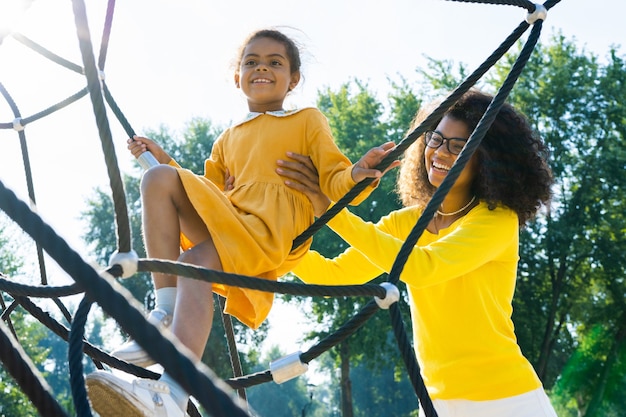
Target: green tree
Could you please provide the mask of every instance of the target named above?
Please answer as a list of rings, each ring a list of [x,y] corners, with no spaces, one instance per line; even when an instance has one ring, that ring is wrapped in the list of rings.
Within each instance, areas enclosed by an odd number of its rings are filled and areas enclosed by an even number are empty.
[[[14,299],[9,295],[3,293],[0,302],[4,319],[13,331],[17,342],[48,384],[52,394],[62,407],[72,414],[74,410],[69,381],[68,350],[67,343],[32,317],[21,307],[13,308]],[[34,247],[24,234],[18,230],[16,226],[3,217],[0,221],[0,270],[3,274],[3,278],[24,283],[33,281],[24,271],[27,266],[27,253],[21,249]],[[38,412],[30,400],[4,368],[0,366],[0,416],[35,416]],[[95,319],[87,333],[87,338],[96,343],[100,341],[100,333],[102,321]],[[50,307],[52,316],[62,316],[54,313],[57,307],[51,302],[43,303]],[[86,370],[96,369],[92,363],[85,361]],[[46,306],[40,307],[46,311]]]
[[[36,415],[37,411],[30,401],[4,367],[0,366],[0,416]],[[18,245],[12,225],[3,212],[0,218],[0,276],[5,279],[11,279],[19,274],[25,261],[18,255]],[[42,339],[41,333],[37,334],[33,331],[33,337],[26,340],[35,341],[24,346],[26,352],[33,362],[43,361],[46,352],[36,348],[38,340]],[[20,310],[14,314],[8,315],[5,319],[10,326],[21,334],[23,329],[28,326],[34,329],[34,323],[25,324],[25,316]],[[3,292],[0,301],[3,314],[13,299]],[[15,237],[11,240],[9,236]]]
[[[625,186],[626,136],[626,67],[616,48],[603,60],[578,48],[575,43],[558,35],[537,47],[508,100],[526,114],[549,146],[551,153],[550,163],[555,179],[553,203],[522,231],[520,237],[520,259],[513,317],[520,346],[534,366],[562,416],[620,416],[626,406],[622,394],[626,386],[625,297],[626,203]],[[370,148],[388,140],[398,141],[403,137],[422,99],[449,92],[465,77],[465,67],[448,61],[430,60],[426,68],[417,71],[422,80],[416,91],[403,80],[396,84],[392,82],[388,106],[383,106],[363,82],[352,80],[335,91],[327,89],[319,93],[318,106],[327,116],[339,147],[354,162]],[[322,396],[331,415],[370,415],[384,402],[382,393],[391,369],[398,375],[403,372],[398,353],[389,346],[389,319],[383,312],[376,315],[352,337],[319,358],[320,367],[329,370],[332,382],[341,388],[338,399],[333,390]],[[317,329],[308,334],[309,340],[319,340],[350,319],[369,300],[325,298],[303,303],[317,323]],[[349,208],[365,219],[373,222],[400,206],[394,192],[396,174],[392,172],[386,175],[371,196],[359,206]],[[345,250],[345,243],[325,227],[314,236],[313,248],[329,258]],[[520,48],[496,65],[480,83],[480,87],[492,93],[499,89]],[[368,372],[373,381],[369,392],[350,376]],[[195,147],[192,137],[176,144],[189,146],[188,154],[200,155],[208,146]],[[165,144],[172,135],[166,132],[162,140],[152,137]],[[397,384],[407,383],[402,374]],[[184,157],[175,156],[184,166]],[[383,274],[376,282],[386,280]],[[401,409],[393,415],[404,415]],[[198,161],[198,173],[203,165]]]
[[[18,341],[31,361],[36,365],[40,365],[44,363],[48,354],[48,350],[41,347],[42,340],[45,340],[46,334],[38,323],[28,318],[22,311],[14,311],[11,315],[11,323],[18,335]],[[30,400],[4,368],[0,366],[0,416],[18,416],[37,415],[38,413],[36,409]]]
[[[353,383],[353,392],[355,407],[355,415],[364,417],[371,416],[384,416],[389,415],[397,417],[407,417],[417,415],[418,401],[412,386],[406,375],[405,370],[395,366],[387,366],[386,363],[373,367],[371,363],[361,360],[352,370]],[[397,355],[396,340],[392,333],[388,332],[384,345],[380,343],[378,348],[390,354]]]
[[[623,277],[626,270],[623,255],[626,227],[623,171],[626,159],[624,140],[626,113],[623,98],[626,93],[626,66],[616,50],[611,50],[604,64],[595,56],[580,49],[572,42],[557,34],[547,45],[538,47],[511,96],[512,102],[526,113],[550,146],[552,157],[550,162],[555,176],[554,200],[546,215],[528,227],[521,236],[520,271],[514,306],[514,320],[522,349],[532,361],[546,387],[557,385],[555,402],[572,406],[572,415],[606,416],[623,409],[623,401],[611,394],[625,388],[623,360],[625,328],[624,297],[626,290]],[[496,81],[510,67],[511,61],[500,66]]]

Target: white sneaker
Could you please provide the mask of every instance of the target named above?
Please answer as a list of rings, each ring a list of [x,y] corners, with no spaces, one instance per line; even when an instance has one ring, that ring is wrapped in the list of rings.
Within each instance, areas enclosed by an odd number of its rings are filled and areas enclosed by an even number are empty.
[[[142,367],[147,367],[156,363],[135,340],[129,339],[127,342],[111,352],[111,355],[125,361]],[[147,321],[159,328],[161,330],[169,327],[172,322],[172,315],[161,309],[154,309],[148,314]]]
[[[178,406],[172,397],[168,385],[157,380],[137,378],[130,382],[116,376],[109,372],[100,370],[85,376],[89,399],[93,409],[102,417],[189,417],[187,413]]]

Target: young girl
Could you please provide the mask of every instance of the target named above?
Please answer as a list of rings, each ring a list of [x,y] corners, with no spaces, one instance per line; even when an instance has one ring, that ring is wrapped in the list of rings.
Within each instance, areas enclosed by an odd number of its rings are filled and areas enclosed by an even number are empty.
[[[505,105],[413,249],[400,278],[406,284],[409,295],[416,353],[424,381],[439,417],[496,417],[557,417],[533,368],[518,347],[511,317],[518,259],[518,229],[533,217],[542,204],[547,204],[551,195],[552,176],[546,161],[546,148],[523,117],[509,105]],[[368,223],[344,209],[327,224],[352,246],[335,259],[327,259],[312,250],[292,272],[307,283],[324,284],[361,284],[390,270],[401,247],[437,187],[441,184],[492,98],[478,91],[469,91],[419,140],[409,147],[403,160],[398,182],[398,190],[405,208],[390,213],[376,224]],[[280,161],[279,173],[295,181],[287,181],[288,186],[307,193],[320,216],[330,202],[319,190],[314,169],[303,155],[290,155],[296,162]],[[423,111],[417,115],[413,129],[429,114]]]
[[[129,147],[136,157],[146,150],[150,150],[161,164],[146,171],[142,180],[143,229],[148,257],[175,260],[217,270],[274,280],[292,269],[308,250],[306,245],[290,253],[293,240],[312,223],[314,218],[312,205],[305,196],[286,187],[274,169],[274,161],[291,149],[310,156],[319,174],[322,190],[338,200],[357,183],[368,177],[379,178],[383,173],[369,168],[392,147],[393,142],[371,150],[354,167],[335,145],[326,119],[317,109],[308,108],[297,111],[284,111],[283,103],[288,93],[295,88],[300,79],[300,61],[298,48],[292,40],[276,30],[262,30],[251,35],[241,49],[234,81],[246,96],[250,113],[245,120],[225,131],[215,142],[203,176],[181,168],[155,143],[145,138],[136,137]],[[211,328],[213,311],[213,290],[227,298],[226,311],[250,327],[257,328],[270,312],[274,294],[225,286],[188,278],[153,273],[156,290],[175,286],[177,292],[170,331],[198,358],[202,356]],[[129,383],[106,372],[100,371],[86,377],[92,406],[101,416],[158,415],[183,416],[189,395],[165,372],[159,381],[166,384]],[[237,186],[230,190],[224,191],[227,171],[237,178]],[[357,202],[366,198],[371,188],[361,195]],[[172,394],[162,392],[162,385]]]

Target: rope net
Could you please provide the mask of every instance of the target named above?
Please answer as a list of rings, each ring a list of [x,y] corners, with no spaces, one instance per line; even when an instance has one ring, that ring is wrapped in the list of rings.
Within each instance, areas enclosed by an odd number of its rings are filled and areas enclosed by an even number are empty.
[[[177,348],[177,342],[147,323],[144,314],[132,305],[131,295],[114,279],[129,274],[120,263],[113,263],[104,271],[96,271],[23,201],[0,181],[0,208],[35,241],[40,271],[40,285],[24,285],[0,273],[0,289],[14,300],[8,305],[0,298],[3,319],[0,323],[0,360],[42,416],[67,416],[66,412],[56,400],[41,375],[21,348],[11,321],[11,313],[19,306],[69,344],[70,385],[76,410],[79,416],[92,416],[86,391],[82,361],[84,354],[100,369],[107,367],[145,378],[158,379],[159,374],[112,357],[85,339],[84,329],[91,306],[96,303],[172,375],[174,379],[213,416],[249,416],[245,400],[245,388],[275,380],[271,370],[243,376],[240,365],[233,361],[234,377],[223,381],[204,365],[197,365]],[[20,139],[29,199],[36,202],[24,127],[89,96],[94,113],[114,203],[117,235],[117,253],[133,254],[131,232],[124,190],[106,110],[107,105],[130,138],[136,133],[115,101],[103,77],[115,1],[109,0],[99,56],[96,62],[90,35],[84,1],[73,0],[72,4],[83,65],[70,62],[19,33],[10,33],[15,40],[53,62],[85,77],[88,85],[62,101],[25,118],[0,79],[0,92],[11,109],[13,121],[0,122],[0,129],[14,129]],[[436,120],[483,76],[520,38],[531,25],[532,30],[510,72],[448,174],[427,205],[401,249],[388,277],[388,284],[396,285],[410,252],[482,139],[515,84],[538,41],[545,13],[536,20],[531,17],[539,10],[547,11],[560,1],[550,0],[539,6],[528,1],[468,0],[465,2],[515,6],[527,9],[529,18],[519,24],[494,52],[451,93],[423,122],[407,135],[377,168],[383,170],[401,155]],[[225,273],[164,260],[137,259],[135,270],[142,272],[161,272],[263,291],[301,296],[324,297],[375,297],[352,318],[329,336],[299,355],[301,364],[307,364],[351,335],[381,309],[376,299],[386,298],[387,292],[382,285],[327,286],[267,281],[241,275]],[[418,364],[401,316],[398,303],[394,302],[388,308],[395,337],[410,380],[426,416],[437,416],[423,382]],[[308,239],[360,193],[374,179],[368,179],[358,184],[293,242],[294,249]],[[70,286],[49,286],[43,253],[51,257],[75,281]],[[71,326],[69,329],[32,302],[31,298],[50,298]],[[59,298],[72,295],[83,295],[80,304],[73,316]],[[225,326],[232,360],[237,357],[232,328],[225,315]],[[200,415],[194,404],[189,402],[188,412],[192,417]],[[232,398],[227,388],[238,390],[240,398]]]

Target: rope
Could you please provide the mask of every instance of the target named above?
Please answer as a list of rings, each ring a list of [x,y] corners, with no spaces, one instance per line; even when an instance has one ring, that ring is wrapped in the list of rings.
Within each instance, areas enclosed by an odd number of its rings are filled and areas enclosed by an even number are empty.
[[[48,386],[44,379],[40,377],[38,372],[19,344],[17,344],[13,338],[7,335],[7,327],[4,323],[0,322],[0,360],[8,372],[15,380],[23,391],[31,400],[41,415],[53,417],[60,416],[67,417],[67,415],[51,394]]]
[[[521,7],[527,9],[531,14],[535,9],[535,4],[529,1],[525,0],[447,0],[450,1],[462,2],[471,3],[479,3],[497,5],[509,5]]]
[[[73,0],[72,3],[75,17],[75,21],[81,54],[89,91],[103,150],[112,192],[118,228],[118,246],[120,252],[131,252],[131,238],[130,233],[119,233],[123,229],[121,225],[129,225],[129,221],[122,181],[113,144],[112,137],[105,110],[104,103],[100,89],[100,82],[97,69],[95,65],[92,46],[84,2],[79,0]]]
[[[68,358],[70,373],[70,386],[75,407],[78,416],[92,417],[91,409],[88,398],[84,378],[83,376],[84,372],[82,364],[82,343],[84,335],[84,327],[86,323],[88,314],[91,308],[92,302],[85,297],[81,301],[75,314],[75,318],[72,324],[69,340]]]
[[[412,385],[417,395],[426,416],[438,416],[435,410],[430,397],[426,389],[415,354],[413,347],[412,347],[402,320],[401,313],[397,303],[389,307],[389,311],[392,325],[399,349],[410,379]]]
[[[62,101],[51,106],[31,116],[24,118],[19,118],[17,119],[22,127],[24,127],[28,124],[40,119],[53,113],[75,102],[89,93],[88,92],[87,88],[85,88],[70,96]],[[0,129],[14,129],[15,127],[14,122],[2,122],[0,125]],[[2,86],[0,82],[0,91],[6,91]]]
[[[27,37],[17,32],[12,34],[13,38],[19,42],[35,51],[54,62],[72,71],[82,75],[83,71],[82,67],[70,61],[55,54],[39,44],[33,41]]]
[[[229,351],[229,355],[234,378],[238,378],[243,376],[243,371],[237,348],[234,332],[232,317],[228,314],[225,313],[225,298],[221,296],[217,295],[220,308],[220,312],[227,340],[227,346]],[[238,389],[238,394],[241,399],[247,403],[247,398],[245,389]]]
[[[453,91],[426,119],[404,138],[400,142],[376,168],[383,171],[394,161],[404,153],[408,147],[424,133],[434,121],[440,119],[447,109],[453,104],[479,80],[515,43],[529,27],[528,23],[522,22],[488,58]],[[368,178],[355,185],[349,192],[331,207],[306,230],[293,241],[292,250],[298,247],[311,237],[333,217],[350,203],[367,186],[373,182],[374,178]]]
[[[450,170],[433,195],[413,229],[403,244],[389,275],[390,282],[397,283],[405,263],[417,241],[425,229],[448,192],[475,151],[480,144],[483,138],[509,94],[526,63],[537,42],[542,25],[540,20],[533,28],[529,37],[513,67],[472,134]]]
[[[106,15],[103,30],[103,34],[101,40],[101,44],[99,57],[97,66],[101,71],[104,70],[106,59],[112,24],[114,10],[115,8],[115,0],[109,0],[107,7]]]
[[[130,295],[106,274],[101,275],[83,261],[56,233],[0,182],[0,208],[36,241],[40,260],[41,286],[20,285],[0,276],[0,289],[11,295],[15,301],[7,307],[1,297],[2,317],[9,325],[0,323],[0,358],[42,415],[66,415],[50,394],[42,379],[7,332],[15,333],[10,321],[10,314],[19,305],[69,344],[68,357],[73,398],[78,415],[91,415],[83,378],[82,353],[87,354],[101,370],[106,365],[140,377],[156,379],[159,374],[116,359],[84,340],[84,326],[91,305],[95,302],[144,348],[150,356],[155,357],[181,386],[214,416],[248,416],[246,402],[234,400],[221,387],[223,382],[231,388],[239,390],[240,397],[245,401],[245,387],[272,381],[270,370],[246,376],[242,375],[230,316],[222,315],[235,378],[221,381],[207,368],[194,362],[181,352],[177,342],[162,334],[148,322]],[[130,230],[124,192],[105,109],[105,100],[130,138],[135,133],[97,71],[104,68],[112,23],[115,1],[109,0],[97,67],[92,49],[84,2],[80,0],[73,0],[76,27],[84,68],[60,57],[20,34],[12,34],[16,40],[53,61],[85,76],[87,80],[87,87],[59,103],[23,120],[16,105],[0,82],[0,90],[14,113],[15,121],[0,124],[1,129],[15,128],[20,138],[30,197],[35,202],[24,130],[24,126],[72,103],[89,93],[103,150],[113,196],[118,234],[118,252],[131,251]],[[396,283],[412,249],[428,222],[484,136],[514,85],[539,38],[542,22],[538,20],[511,71],[442,184],[435,193],[402,247],[389,275],[389,282]],[[215,271],[168,261],[146,259],[139,261],[138,270],[167,273],[263,291],[305,296],[341,297],[350,296],[385,297],[386,293],[382,286],[370,284],[359,286],[323,286],[261,280],[252,277]],[[501,58],[530,26],[523,21],[489,57],[446,98],[424,122],[402,140],[395,149],[376,169],[384,170],[460,97],[467,91]],[[400,310],[397,303],[390,306],[390,319],[410,380],[427,417],[436,417],[436,412],[426,390],[416,358],[402,321]],[[307,363],[342,342],[359,328],[381,308],[372,300],[334,333],[325,338],[300,356],[302,362]],[[300,236],[293,241],[294,249],[309,238],[374,180],[370,179],[358,184]],[[71,286],[48,287],[43,259],[43,249],[76,281]],[[28,297],[47,297],[53,299],[71,326],[70,331],[33,303]],[[84,293],[84,297],[73,319],[58,297]],[[532,13],[536,6],[528,1],[487,1],[455,0],[464,2],[519,6]],[[113,276],[121,276],[120,266],[114,265],[106,271]],[[191,401],[187,412],[194,417],[200,415]],[[561,0],[548,0],[543,6],[548,10]]]
[[[318,285],[264,280],[253,277],[208,269],[194,265],[180,263],[173,261],[152,259],[148,260],[139,260],[138,272],[160,272],[173,275],[178,275],[226,285],[268,292],[279,292],[283,294],[305,296],[318,296],[323,297],[332,296],[336,297],[359,296],[367,296],[384,298],[386,294],[385,289],[376,284],[352,285]]]
[[[218,381],[209,369],[200,365],[196,366],[192,360],[180,352],[175,341],[168,337],[164,337],[157,328],[147,322],[142,313],[130,303],[122,288],[114,289],[108,279],[101,277],[46,224],[9,190],[0,181],[0,208],[34,239],[42,242],[42,246],[51,257],[76,281],[85,288],[86,296],[98,303],[105,312],[118,321],[123,329],[127,332],[142,346],[146,346],[147,353],[152,357],[163,358],[160,362],[163,366],[181,385],[189,394],[193,396],[208,410],[215,410],[215,415],[233,416],[248,416],[239,405],[231,400],[226,392],[216,387],[213,381]]]

